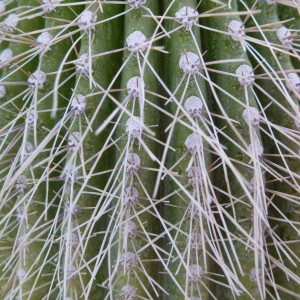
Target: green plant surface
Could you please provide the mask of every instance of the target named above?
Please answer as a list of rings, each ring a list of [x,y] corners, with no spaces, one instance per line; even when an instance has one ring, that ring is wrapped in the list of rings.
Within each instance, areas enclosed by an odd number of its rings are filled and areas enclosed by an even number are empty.
[[[293,0],[81,0],[2,0],[0,7],[0,300],[67,300],[111,300],[163,299],[168,300],[255,299],[300,299],[300,249],[299,245],[300,157],[299,1]]]

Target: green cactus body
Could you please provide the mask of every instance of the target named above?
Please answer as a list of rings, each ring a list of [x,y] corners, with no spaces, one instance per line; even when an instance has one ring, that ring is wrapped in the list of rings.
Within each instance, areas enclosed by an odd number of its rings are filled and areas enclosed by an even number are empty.
[[[300,299],[299,200],[300,119],[299,104],[300,90],[299,67],[299,21],[298,0],[204,0],[126,0],[81,1],[75,0],[0,0],[0,298],[6,300],[114,300],[163,299],[167,300],[250,299]]]

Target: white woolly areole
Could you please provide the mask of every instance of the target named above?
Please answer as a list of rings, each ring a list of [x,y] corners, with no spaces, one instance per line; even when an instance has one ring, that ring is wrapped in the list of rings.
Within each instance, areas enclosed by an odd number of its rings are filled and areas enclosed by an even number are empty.
[[[19,18],[17,14],[11,13],[13,14],[9,14],[6,19],[5,19],[3,23],[3,27],[2,30],[7,33],[13,33],[16,28],[19,21]]]
[[[126,39],[126,41],[129,51],[135,53],[142,51],[142,52],[146,50],[147,46],[145,43],[147,39],[145,35],[140,31],[133,31]]]
[[[184,73],[194,75],[192,74],[197,74],[200,70],[200,60],[199,56],[191,52],[189,52],[181,54],[179,62],[179,66],[183,71]]]
[[[65,241],[68,245],[66,246],[71,246],[72,248],[76,248],[79,244],[79,237],[77,233],[73,232],[70,236],[65,235]]]
[[[71,150],[69,151],[74,151],[78,146],[81,140],[81,136],[80,132],[73,132],[73,134],[72,132],[68,138],[68,148]]]
[[[129,136],[130,138],[135,139],[135,138],[140,139],[142,134],[143,129],[142,128],[141,119],[138,117],[132,117],[128,119],[126,123],[126,132]]]
[[[34,110],[32,110],[28,112],[26,116],[26,120],[27,124],[29,130],[33,130],[37,123],[38,117],[38,115],[36,111]]]
[[[262,277],[262,270],[260,269],[257,270],[256,268],[253,268],[253,270],[252,268],[250,272],[249,276],[250,274],[250,279],[251,281],[258,282]],[[257,279],[257,274],[258,272],[258,277]],[[256,273],[256,269],[257,271]]]
[[[26,271],[24,269],[20,268],[19,268],[16,274],[18,282],[19,281],[23,281],[26,275]]]
[[[25,145],[24,149],[25,149],[26,154],[29,154],[33,152],[34,151],[34,147],[32,143],[30,142],[26,142]]]
[[[4,1],[0,1],[0,14],[4,13],[6,10],[6,6]]]
[[[199,222],[200,222],[200,218],[201,212],[200,208],[195,204],[191,202],[189,205],[187,211],[188,209],[188,214],[191,216],[194,221]]]
[[[126,222],[124,226],[124,237],[127,238],[134,238],[136,236],[137,232],[137,227],[135,223],[133,221],[129,220],[127,221]]]
[[[253,85],[255,80],[254,75],[253,68],[245,64],[242,65],[241,65],[236,69],[235,74],[237,75],[239,83],[243,86],[251,86]]]
[[[130,186],[126,188],[124,192],[124,205],[130,207],[135,207],[139,202],[139,198],[138,200],[139,195],[138,191],[135,187],[131,186]]]
[[[137,97],[141,96],[142,92],[145,87],[145,85],[143,79],[137,76],[130,78],[127,83],[127,90],[130,95],[131,93],[133,97]]]
[[[88,77],[90,73],[90,66],[88,56],[89,58],[88,53],[84,53],[79,56],[79,57],[75,62],[76,73],[84,75]]]
[[[23,193],[26,188],[28,184],[28,180],[26,176],[24,175],[20,175],[17,180],[16,184],[16,188],[19,193]]]
[[[13,51],[11,49],[7,48],[8,49],[3,50],[0,55],[0,62],[3,63],[7,62],[11,60],[13,56]]]
[[[194,96],[189,96],[191,97],[187,98],[184,104],[184,107],[188,114],[193,118],[200,117],[202,114],[203,104],[202,100],[198,97]]]
[[[199,14],[195,9],[190,7],[184,6],[175,14],[176,19],[179,23],[183,25],[183,27],[187,30],[191,29],[194,25],[196,25],[198,20]]]
[[[248,149],[247,147],[247,151],[251,157],[257,157],[255,156],[261,157],[263,154],[264,149],[263,148],[257,140],[256,142],[249,144]]]
[[[87,105],[85,96],[78,94],[73,97],[71,101],[71,108],[75,115],[80,115],[84,113],[86,109],[86,105]]]
[[[127,252],[122,255],[122,264],[125,268],[127,270],[132,270],[138,267],[139,262],[138,257],[135,253],[129,252]]]
[[[238,41],[242,40],[245,35],[246,35],[245,30],[245,28],[242,22],[235,20],[233,20],[229,23],[228,28],[228,32],[232,34],[232,39],[236,41]]]
[[[198,250],[202,249],[202,237],[200,233],[193,232],[190,236],[187,237],[187,244],[191,245],[190,246],[190,249],[194,250]]]
[[[287,28],[283,26],[277,30],[277,36],[282,45],[286,47],[292,47],[293,37],[291,31]]]
[[[5,86],[0,85],[0,98],[1,100],[4,96],[5,98],[6,93],[6,89]]]
[[[39,44],[41,44],[41,46],[47,46],[51,41],[53,37],[50,32],[47,31],[42,33],[36,38],[38,39],[36,39]]]
[[[251,124],[253,127],[257,127],[258,126],[260,122],[260,118],[259,111],[254,107],[248,107],[243,111],[242,116],[244,120],[247,124]]]
[[[134,287],[130,285],[124,285],[121,289],[121,294],[120,292],[121,298],[123,300],[136,300],[137,298],[137,289]]]
[[[32,89],[37,88],[39,90],[43,88],[45,83],[46,83],[47,77],[46,79],[46,75],[43,71],[39,70],[38,70],[31,74],[32,75],[28,78],[28,82],[32,85],[31,86]]]
[[[87,32],[90,30],[94,30],[95,29],[95,25],[97,21],[97,16],[94,12],[89,10],[84,10],[86,11],[83,11],[81,15],[80,15],[78,20],[79,24],[79,28]]]
[[[42,0],[42,8],[44,13],[51,13],[49,12],[55,11],[56,8],[59,4],[61,0]]]
[[[200,282],[204,275],[204,272],[201,266],[197,264],[194,264],[189,266],[188,274],[189,278],[189,281],[196,282]]]
[[[126,162],[126,172],[132,175],[136,174],[140,168],[140,162],[141,164],[140,157],[135,153],[130,153],[127,155]]]
[[[296,73],[289,73],[285,76],[287,76],[286,85],[289,90],[294,91],[298,94],[300,94],[300,78],[298,74]]]
[[[187,137],[185,141],[185,145],[189,151],[193,154],[194,154],[201,151],[202,147],[202,137],[197,133],[192,133]]]
[[[141,7],[142,5],[146,4],[147,0],[127,0],[128,3],[132,8],[137,9]]]
[[[76,216],[78,212],[78,205],[75,203],[71,203],[69,200],[65,202],[64,211],[64,216],[66,217],[71,215],[72,217],[76,217]]]
[[[192,167],[188,170],[188,174],[189,182],[194,188],[200,187],[202,178],[201,171],[200,167]]]

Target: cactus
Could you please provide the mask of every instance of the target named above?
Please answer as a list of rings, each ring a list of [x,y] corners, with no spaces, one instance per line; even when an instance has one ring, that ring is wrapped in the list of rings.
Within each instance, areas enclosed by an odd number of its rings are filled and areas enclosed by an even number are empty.
[[[300,157],[299,1],[293,0],[127,0],[86,1],[70,0],[2,0],[0,4],[0,175],[0,299],[128,300],[147,299],[300,299],[300,249],[299,245]]]

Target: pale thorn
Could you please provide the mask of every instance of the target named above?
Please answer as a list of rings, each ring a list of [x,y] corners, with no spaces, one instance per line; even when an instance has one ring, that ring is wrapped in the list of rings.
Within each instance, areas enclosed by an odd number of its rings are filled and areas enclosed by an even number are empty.
[[[253,193],[255,189],[255,184],[256,178],[253,176],[250,181],[249,185],[249,189],[250,193]]]
[[[269,5],[275,5],[277,1],[278,0],[265,0],[265,2]]]
[[[0,1],[0,14],[4,13],[6,10],[6,6],[5,1]]]
[[[75,112],[73,113],[76,115],[80,115],[84,113],[86,109],[86,100],[85,96],[84,96],[80,94],[73,96],[73,97],[71,101],[71,110]]]
[[[127,271],[133,270],[137,268],[139,264],[139,260],[137,254],[131,252],[127,252],[122,255],[122,264],[125,268],[125,270],[129,270]]]
[[[71,152],[75,151],[78,147],[80,143],[81,139],[81,135],[80,132],[74,132],[70,134],[68,138],[68,148]]]
[[[247,147],[247,151],[251,157],[257,157],[255,156],[262,157],[264,149],[263,148],[259,142],[258,141],[254,141],[256,142],[249,144],[248,149]]]
[[[300,95],[300,78],[298,74],[293,72],[292,73],[288,73],[286,74],[287,78],[286,83],[287,88],[291,91],[295,91],[296,93]]]
[[[187,245],[190,245],[190,249],[198,251],[196,250],[198,250],[202,249],[203,245],[202,244],[202,235],[200,233],[194,232],[187,237],[187,242],[186,240]]]
[[[6,95],[6,90],[5,86],[1,85],[0,86],[0,99],[4,98]]]
[[[255,282],[259,282],[262,278],[262,271],[263,270],[254,268],[252,269],[251,270],[249,276],[250,276],[250,280]],[[258,278],[257,276],[258,273]]]
[[[138,97],[142,95],[143,95],[143,90],[145,89],[145,85],[143,79],[137,76],[130,78],[127,83],[127,90],[128,94],[132,94],[133,97]]]
[[[189,75],[193,75],[197,74],[200,70],[200,65],[201,67],[199,56],[191,52],[186,52],[188,53],[182,53],[179,60],[179,66],[183,71],[184,73]]]
[[[25,175],[21,175],[17,180],[16,185],[16,189],[18,192],[19,193],[24,193],[24,192],[28,185],[28,180],[26,176]]]
[[[38,44],[39,42],[39,47],[41,51],[45,50],[49,44],[50,44],[53,37],[50,32],[46,31],[47,32],[42,32],[37,38],[36,40]],[[47,50],[51,50],[50,46]]]
[[[252,67],[249,66],[245,64],[243,64],[236,69],[235,74],[237,75],[239,83],[243,86],[248,87],[253,85],[255,80],[254,73]]]
[[[137,298],[137,288],[134,287],[130,285],[125,285],[121,288],[121,291],[120,295],[122,300],[136,300]]]
[[[36,125],[38,119],[38,115],[36,111],[32,110],[31,110],[27,113],[26,120],[27,126],[29,130],[35,130],[33,129],[37,126]]]
[[[42,0],[41,4],[42,6],[43,12],[45,13],[49,13],[53,11],[55,11],[56,7],[59,5],[61,0]]]
[[[141,122],[141,118],[133,116],[134,117],[129,118],[126,123],[126,132],[131,139],[141,139],[142,131],[143,131]]]
[[[228,28],[228,32],[232,34],[232,39],[235,41],[242,41],[246,34],[245,32],[245,28],[242,22],[241,21],[233,20],[229,23]]]
[[[33,73],[32,73],[28,79],[28,83],[30,83],[31,90],[37,88],[38,90],[43,89],[44,85],[45,84],[47,79],[46,75],[43,71],[39,70],[38,70]]]
[[[4,50],[3,50],[0,55],[0,63],[2,64],[8,62],[12,59],[13,55],[13,51],[9,48],[8,48]]]
[[[18,205],[17,212],[17,218],[19,222],[19,224],[20,224],[24,223],[22,222],[27,219],[27,214],[26,205],[20,205],[19,207]]]
[[[3,26],[2,30],[7,33],[13,33],[17,27],[19,20],[19,18],[17,14],[11,13],[13,14],[9,14],[5,20],[3,22]]]
[[[95,13],[95,12],[88,10],[84,10],[81,14],[78,19],[79,24],[79,28],[84,31],[87,32],[91,30],[95,30],[95,25],[97,21],[97,16]]]
[[[135,223],[133,221],[129,220],[125,222],[124,227],[123,233],[124,235],[124,239],[128,239],[127,238],[131,239],[136,237],[137,233],[137,227]]]
[[[260,123],[260,118],[259,111],[254,107],[249,107],[245,109],[242,114],[242,117],[246,123],[254,127],[257,127]]]
[[[283,46],[290,48],[292,48],[293,39],[293,35],[292,35],[290,30],[284,26],[283,26],[279,28],[276,33],[279,40]]]
[[[134,9],[137,9],[141,7],[142,5],[146,4],[147,0],[127,0],[128,4]]]
[[[192,133],[187,137],[185,141],[185,145],[189,151],[193,154],[195,154],[201,150],[203,146],[202,138],[200,134],[196,133]]]
[[[199,17],[199,13],[193,8],[187,6],[183,6],[175,15],[176,20],[187,30],[190,30],[195,24],[196,26]]]
[[[126,39],[127,47],[128,45],[128,50],[133,53],[136,53],[140,51],[145,51],[147,47],[145,44],[145,43],[147,39],[145,35],[140,31],[135,31],[128,35],[128,36]]]
[[[16,275],[17,279],[19,282],[23,281],[26,275],[26,271],[24,269],[20,268],[19,268]]]
[[[191,118],[201,117],[203,108],[203,103],[201,99],[199,97],[195,96],[189,96],[191,97],[187,98],[184,104],[184,107],[187,112]]]
[[[89,77],[89,74],[93,72],[91,71],[90,73],[90,67],[88,53],[82,53],[75,62],[76,73],[78,74],[85,75],[87,77]]]
[[[204,272],[201,266],[197,264],[192,264],[194,265],[190,265],[188,271],[188,278],[190,282],[200,282],[202,279],[204,275]]]
[[[201,171],[200,167],[192,167],[188,170],[188,174],[189,182],[194,188],[198,188],[200,187],[202,178]]]
[[[69,264],[66,268],[66,276],[68,280],[74,279],[75,277],[75,272],[77,271],[76,267],[72,264]]]

